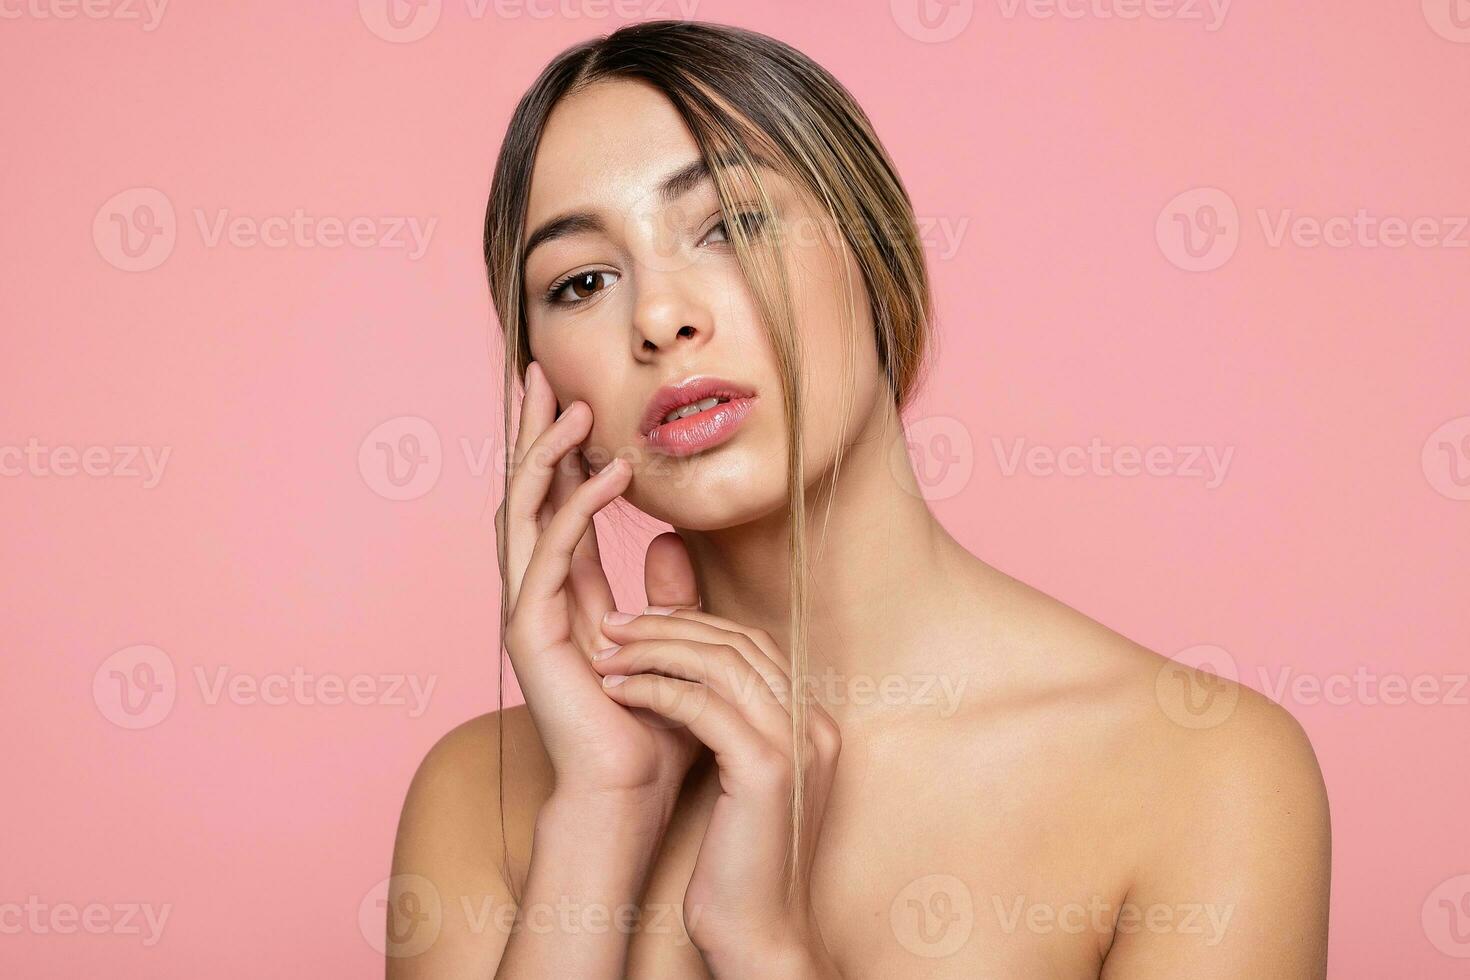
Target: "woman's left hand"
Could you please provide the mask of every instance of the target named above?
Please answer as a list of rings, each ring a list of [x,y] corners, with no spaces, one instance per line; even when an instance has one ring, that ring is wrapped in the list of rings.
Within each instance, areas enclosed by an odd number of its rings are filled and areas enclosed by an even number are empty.
[[[807,733],[799,761],[792,745],[792,688],[783,653],[768,634],[697,610],[681,608],[633,617],[621,625],[604,619],[603,632],[618,648],[592,661],[610,698],[626,706],[645,708],[685,727],[714,753],[722,792],[714,806],[682,905],[686,930],[718,980],[746,976],[807,978],[840,976],[820,936],[810,901],[810,867],[840,749],[840,729],[814,698],[809,701]],[[805,777],[798,887],[788,900],[785,873],[792,833],[791,804],[795,765],[800,761]]]

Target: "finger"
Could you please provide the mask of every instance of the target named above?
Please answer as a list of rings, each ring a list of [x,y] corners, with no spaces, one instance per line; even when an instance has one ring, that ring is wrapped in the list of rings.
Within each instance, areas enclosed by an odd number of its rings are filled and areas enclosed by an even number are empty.
[[[769,633],[761,629],[748,627],[728,619],[699,610],[682,608],[666,611],[659,609],[655,610],[660,614],[686,621],[701,623],[723,630],[740,633],[748,638],[764,655],[781,675],[789,681],[789,660],[780,646]]]
[[[600,630],[601,618],[604,613],[615,608],[615,598],[600,557],[597,525],[595,519],[574,548],[567,582],[572,598],[570,618],[573,637],[582,651],[592,651],[608,646],[609,642]],[[552,512],[563,507],[574,491],[588,479],[582,453],[579,448],[561,460],[555,469],[550,494]],[[550,514],[544,519],[549,523]]]
[[[585,438],[591,425],[591,412],[583,403],[579,401],[569,406],[557,420],[543,432],[526,451],[512,476],[506,499],[504,520],[511,603],[513,609],[518,601],[525,573],[543,530],[539,517],[560,461]]]
[[[625,459],[617,458],[575,490],[553,518],[537,542],[522,581],[519,603],[533,607],[557,596],[569,575],[574,550],[591,525],[594,514],[620,495],[631,480],[631,466]]]
[[[790,716],[766,681],[739,651],[727,645],[680,639],[672,640],[640,640],[623,645],[610,654],[603,652],[594,656],[593,669],[606,676],[652,673],[703,684],[738,711],[769,742],[786,750],[790,741]]]
[[[533,361],[528,364],[525,376],[524,392],[520,405],[516,442],[512,458],[512,472],[518,467],[526,452],[552,422],[556,415],[556,402],[554,394],[546,380],[538,362]]]
[[[727,778],[759,790],[775,791],[783,800],[789,791],[792,768],[789,758],[768,742],[732,707],[707,686],[692,681],[646,673],[630,675],[614,675],[604,678],[604,689],[610,698],[628,707],[643,708],[686,727],[693,735],[714,752],[723,785]]]
[[[626,624],[603,623],[603,633],[614,642],[626,645],[640,639],[691,640],[713,645],[722,645],[734,648],[757,673],[782,707],[789,712],[791,703],[790,680],[779,665],[744,632],[726,629],[697,617],[707,615],[687,610],[679,610],[672,614],[647,614],[635,617]],[[708,617],[730,625],[735,625],[716,617]]]
[[[693,565],[686,544],[677,532],[669,531],[656,536],[648,545],[644,564],[646,600],[650,606],[699,608],[700,600]]]

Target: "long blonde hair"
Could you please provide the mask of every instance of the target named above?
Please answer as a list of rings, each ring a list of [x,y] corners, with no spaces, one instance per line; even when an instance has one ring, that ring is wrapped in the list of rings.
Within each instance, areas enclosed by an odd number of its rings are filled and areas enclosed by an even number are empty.
[[[771,166],[811,195],[840,234],[862,274],[874,324],[874,339],[888,390],[900,415],[918,383],[932,330],[930,289],[911,201],[863,110],[833,76],[801,52],[768,36],[731,26],[683,21],[652,21],[631,25],[565,50],[548,65],[517,105],[498,157],[485,219],[484,254],[494,303],[504,337],[504,499],[508,490],[512,451],[511,390],[519,382],[522,393],[530,352],[523,302],[523,244],[530,184],[539,140],[550,113],[561,98],[603,79],[635,79],[656,87],[680,113],[709,168],[725,214],[733,214],[743,188],[754,188],[762,214],[775,214],[756,164]],[[787,426],[787,493],[790,518],[790,628],[786,643],[793,689],[792,746],[805,745],[808,599],[807,520],[802,430],[801,339],[794,325],[786,267],[777,236],[753,238],[740,220],[726,224],[742,272],[753,292],[776,359]],[[796,750],[788,886],[796,885],[804,795],[803,754]],[[849,328],[857,322],[846,262],[842,262]],[[507,585],[501,581],[501,637],[509,616]],[[504,838],[503,748],[498,773]],[[835,483],[842,456],[840,441],[831,479]],[[501,708],[506,656],[501,640]],[[502,539],[500,568],[507,565]]]

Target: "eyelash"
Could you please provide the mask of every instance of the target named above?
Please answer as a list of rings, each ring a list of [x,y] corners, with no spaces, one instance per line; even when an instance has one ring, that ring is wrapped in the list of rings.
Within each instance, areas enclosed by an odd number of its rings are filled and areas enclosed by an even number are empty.
[[[566,286],[579,279],[589,276],[597,276],[613,274],[603,270],[581,271],[564,276],[551,284],[545,295],[545,299],[549,304],[570,307],[577,306],[595,297],[590,296],[569,301],[559,300],[556,297]]]
[[[596,295],[570,300],[558,300],[557,296],[571,283],[584,277],[614,274],[604,270],[582,270],[559,277],[547,289],[544,295],[544,301],[553,306],[575,307],[594,299]],[[732,215],[735,219],[754,226],[749,233],[752,237],[759,234],[764,228],[766,223],[766,217],[761,211],[740,211]],[[723,218],[704,235],[707,239],[717,228],[725,228],[728,235],[728,219]]]

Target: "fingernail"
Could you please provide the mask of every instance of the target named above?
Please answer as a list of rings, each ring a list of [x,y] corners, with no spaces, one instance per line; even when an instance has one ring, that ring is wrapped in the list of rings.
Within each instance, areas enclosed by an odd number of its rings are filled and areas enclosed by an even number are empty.
[[[629,623],[635,618],[633,615],[614,610],[604,614],[603,621],[610,625],[623,625]]]
[[[627,675],[618,675],[609,675],[604,677],[602,682],[604,687],[612,687],[620,685],[627,680]]]
[[[607,659],[617,652],[621,648],[618,644],[617,645],[594,652],[591,659],[594,661],[599,661]]]
[[[663,606],[647,606],[644,611],[644,615],[668,615],[675,611],[675,607]]]

